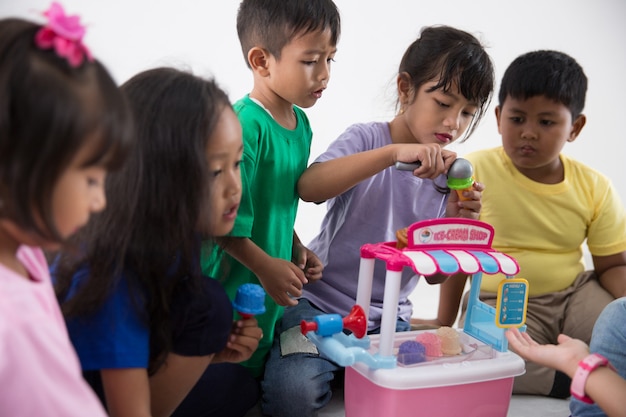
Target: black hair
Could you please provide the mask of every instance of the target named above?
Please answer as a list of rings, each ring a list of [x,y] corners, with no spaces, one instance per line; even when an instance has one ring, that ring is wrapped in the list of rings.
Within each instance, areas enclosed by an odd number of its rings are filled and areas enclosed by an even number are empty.
[[[499,107],[503,105],[507,97],[524,100],[537,96],[542,96],[560,103],[568,107],[574,120],[582,113],[584,106],[588,80],[582,68],[574,58],[562,52],[550,50],[539,50],[526,53],[516,58],[506,70],[502,79],[499,94]]]
[[[280,59],[282,48],[296,36],[308,33],[330,29],[331,33],[331,44],[336,45],[340,35],[340,17],[338,9],[332,0],[243,0],[240,4],[237,17],[237,30],[242,50],[246,64],[250,67],[248,60],[248,53],[251,48],[257,46],[267,49],[276,59]]]
[[[490,103],[494,87],[494,69],[491,59],[478,39],[469,33],[449,26],[430,26],[422,29],[419,37],[406,50],[399,66],[399,74],[407,73],[415,91],[429,81],[438,79],[438,83],[428,91],[434,91],[441,88],[446,92],[456,83],[462,95],[468,100],[477,104],[478,110],[471,123],[465,135],[465,140],[471,135],[484,115]]]
[[[85,60],[77,67],[71,66],[65,58],[60,57],[52,50],[42,50],[35,45],[35,36],[42,26],[21,19],[8,18],[0,20],[0,198],[2,205],[0,216],[12,220],[21,228],[33,232],[46,239],[58,242],[62,240],[54,223],[52,209],[52,194],[57,181],[82,146],[89,146],[94,150],[83,166],[101,165],[109,171],[121,165],[132,141],[131,120],[126,102],[108,71],[96,60]]]
[[[199,288],[201,278],[200,263],[201,237],[198,230],[199,219],[206,214],[206,204],[210,189],[210,177],[206,154],[207,144],[223,110],[231,106],[226,94],[216,83],[173,68],[156,68],[139,73],[122,85],[135,119],[137,143],[123,168],[108,177],[106,185],[108,204],[104,212],[96,214],[77,237],[84,252],[82,258],[65,252],[58,261],[57,290],[64,314],[69,317],[87,314],[99,307],[124,275],[135,297],[142,295],[135,303],[150,330],[151,346],[150,372],[154,372],[160,365],[171,345],[170,305],[174,295],[181,291],[192,292]],[[73,275],[85,263],[90,269],[89,278],[71,298],[66,299]]]

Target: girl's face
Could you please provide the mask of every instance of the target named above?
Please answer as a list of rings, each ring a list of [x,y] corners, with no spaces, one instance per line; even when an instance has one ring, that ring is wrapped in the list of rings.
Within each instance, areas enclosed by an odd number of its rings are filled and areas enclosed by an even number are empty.
[[[392,121],[396,126],[396,134],[393,138],[395,143],[435,143],[445,146],[462,136],[469,126],[478,109],[478,104],[468,101],[460,92],[455,82],[449,91],[445,92],[441,89],[428,91],[437,84],[439,80],[433,80],[422,85],[416,92],[407,78],[399,80],[398,85],[401,108],[400,114]]]
[[[242,189],[240,167],[243,154],[242,129],[238,118],[230,107],[225,106],[222,111],[218,122],[207,143],[206,154],[210,178],[210,189],[209,200],[210,216],[207,227],[203,227],[205,233],[211,236],[222,236],[227,234],[232,230],[241,198]]]
[[[95,165],[84,167],[85,161],[92,156],[93,148],[88,144],[76,153],[70,164],[59,177],[52,193],[52,219],[62,240],[66,240],[88,222],[91,214],[103,210],[106,204],[104,188],[105,177],[107,172],[105,168]],[[61,243],[48,240],[32,232],[24,230],[12,221],[4,220],[0,222],[0,235],[3,241],[15,248],[22,244],[37,246],[52,250],[57,249]],[[34,215],[39,227],[44,228],[41,213]]]
[[[97,165],[83,166],[87,158],[91,157],[93,150],[89,145],[85,145],[75,156],[69,166],[61,175],[53,190],[52,203],[54,222],[61,237],[65,239],[72,235],[88,222],[90,215],[103,210],[106,205],[106,200],[104,187],[107,172],[105,168]]]

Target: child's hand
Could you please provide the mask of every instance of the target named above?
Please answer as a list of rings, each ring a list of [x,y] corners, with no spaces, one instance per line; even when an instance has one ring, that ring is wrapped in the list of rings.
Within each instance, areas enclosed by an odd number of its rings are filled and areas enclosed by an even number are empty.
[[[225,349],[215,355],[211,363],[225,362],[238,363],[249,359],[257,348],[259,343],[263,336],[262,330],[258,326],[257,320],[253,317],[240,320],[233,323],[233,327]]]
[[[258,271],[257,276],[268,295],[278,304],[284,306],[293,306],[298,304],[296,298],[302,296],[302,286],[308,282],[302,269],[293,263],[279,258],[271,258],[271,261],[263,265],[262,270]]]
[[[426,319],[414,317],[411,317],[410,322],[412,328],[415,327],[419,330],[426,329],[442,327],[444,325],[437,319]]]
[[[456,153],[448,150],[443,149],[439,144],[398,144],[396,148],[394,163],[399,162],[411,163],[419,161],[421,165],[413,171],[414,175],[421,178],[428,178],[433,179],[444,173],[446,173],[456,158]]]
[[[582,341],[562,334],[557,337],[558,345],[549,344],[541,345],[534,340],[525,332],[521,332],[516,328],[511,328],[504,333],[509,342],[510,348],[524,358],[538,364],[556,369],[561,371],[572,377],[576,371],[579,361],[586,357],[589,353],[589,347]]]
[[[308,281],[314,281],[318,280],[322,277],[323,265],[321,261],[314,252],[298,242],[299,243],[294,243],[293,252],[293,257],[292,262],[302,269]]]
[[[482,192],[485,188],[484,184],[475,181],[471,189],[463,190],[463,195],[468,200],[461,200],[458,195],[456,190],[451,190],[446,209],[446,217],[460,217],[478,220],[482,206]]]

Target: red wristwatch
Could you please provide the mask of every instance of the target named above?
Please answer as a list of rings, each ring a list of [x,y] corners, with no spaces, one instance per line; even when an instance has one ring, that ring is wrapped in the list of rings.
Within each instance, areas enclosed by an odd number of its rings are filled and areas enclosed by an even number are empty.
[[[571,394],[577,399],[588,404],[595,403],[592,399],[585,394],[585,385],[588,377],[591,372],[600,366],[607,366],[615,371],[615,369],[605,357],[597,353],[594,353],[589,355],[579,362],[578,367],[572,381],[570,389]]]

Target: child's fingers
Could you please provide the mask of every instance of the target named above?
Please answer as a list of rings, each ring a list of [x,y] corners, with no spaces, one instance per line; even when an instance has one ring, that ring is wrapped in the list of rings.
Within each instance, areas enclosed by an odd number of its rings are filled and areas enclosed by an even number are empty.
[[[318,280],[322,278],[322,269],[320,268],[308,268],[306,272],[306,277],[310,280],[308,281],[313,281]]]
[[[485,190],[485,186],[483,183],[476,181],[475,181],[472,186],[475,190],[481,192]]]
[[[529,346],[539,346],[539,344],[526,332],[519,332],[519,329],[518,332],[522,340]]]

